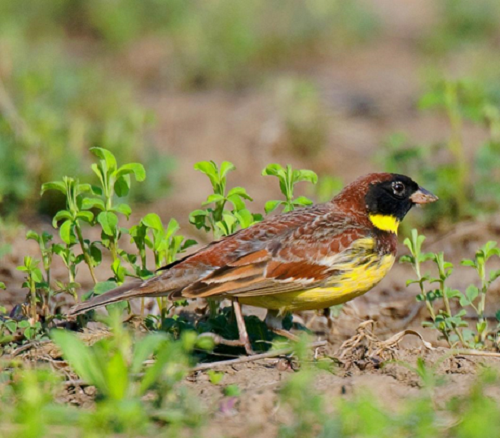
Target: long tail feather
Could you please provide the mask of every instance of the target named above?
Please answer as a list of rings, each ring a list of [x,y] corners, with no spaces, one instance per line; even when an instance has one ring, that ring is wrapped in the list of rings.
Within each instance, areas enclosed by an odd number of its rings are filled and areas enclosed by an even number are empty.
[[[138,297],[146,297],[157,296],[160,294],[152,290],[148,281],[143,282],[141,281],[135,281],[123,285],[102,294],[94,296],[89,300],[76,305],[69,310],[68,316],[74,316],[102,306]],[[164,295],[163,291],[160,295]]]

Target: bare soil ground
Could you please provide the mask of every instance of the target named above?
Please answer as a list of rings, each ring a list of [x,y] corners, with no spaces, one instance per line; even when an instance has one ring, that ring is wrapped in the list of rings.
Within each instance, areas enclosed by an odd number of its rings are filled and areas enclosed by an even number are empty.
[[[255,210],[261,210],[265,201],[279,196],[275,182],[260,176],[260,171],[270,162],[290,163],[294,166],[342,177],[346,182],[366,172],[380,170],[373,159],[378,147],[387,136],[396,131],[406,131],[414,140],[429,142],[446,138],[447,123],[438,117],[417,113],[415,103],[421,87],[419,76],[423,61],[416,47],[415,38],[425,30],[432,17],[432,1],[377,1],[377,10],[386,24],[384,34],[371,43],[320,62],[313,67],[292,72],[311,78],[320,85],[328,113],[329,127],[327,146],[314,158],[295,155],[282,146],[283,127],[277,111],[271,85],[238,93],[222,91],[178,93],[144,91],[144,100],[157,114],[157,144],[177,158],[177,170],[174,176],[175,193],[146,210],[156,212],[165,219],[176,217],[183,226],[183,233],[202,239],[187,223],[187,215],[207,196],[209,189],[205,177],[192,169],[193,163],[204,159],[217,161],[228,160],[236,163],[237,171],[229,182],[244,185],[255,199]],[[280,410],[276,391],[293,370],[280,358],[220,368],[225,374],[222,385],[237,384],[243,395],[234,401],[224,397],[221,386],[210,384],[206,372],[197,372],[188,379],[188,385],[213,415],[204,436],[249,437],[269,437],[275,434],[279,420],[288,414]],[[397,264],[384,281],[366,295],[346,305],[329,333],[324,334],[325,321],[318,317],[310,326],[332,342],[322,352],[334,354],[345,340],[354,335],[360,323],[369,319],[376,321],[373,335],[383,340],[402,330],[412,327],[438,349],[430,351],[415,337],[407,337],[391,352],[400,360],[414,365],[418,356],[432,364],[447,353],[430,329],[421,329],[421,322],[427,316],[415,301],[416,290],[404,287],[406,280],[412,277],[411,268]],[[315,384],[317,390],[332,398],[347,397],[368,387],[386,406],[397,406],[400,401],[417,394],[419,385],[417,376],[404,367],[393,363],[381,368],[365,363],[360,359],[346,363],[335,372],[319,371]],[[460,224],[445,234],[430,234],[427,250],[443,250],[451,261],[457,262],[464,257],[472,257],[477,247],[487,240],[499,240],[500,223],[493,218],[489,221]],[[446,376],[445,384],[438,388],[438,402],[443,403],[454,395],[466,393],[479,368],[485,365],[499,367],[499,359],[458,356],[446,359],[438,367],[439,372]],[[25,253],[35,253],[35,246],[19,237],[15,240],[13,253],[5,258],[0,270],[0,280],[20,284],[22,275],[14,269]],[[78,404],[92,404],[92,388],[76,388],[61,396],[62,400]],[[451,285],[462,288],[475,281],[473,273],[460,268]],[[482,132],[466,127],[465,140],[472,151],[482,137]],[[2,304],[13,305],[23,299],[23,291],[10,289],[11,295],[3,295]],[[500,290],[495,290],[488,307],[493,315],[496,310]],[[309,322],[312,314],[298,316]],[[44,223],[38,227],[50,227]]]

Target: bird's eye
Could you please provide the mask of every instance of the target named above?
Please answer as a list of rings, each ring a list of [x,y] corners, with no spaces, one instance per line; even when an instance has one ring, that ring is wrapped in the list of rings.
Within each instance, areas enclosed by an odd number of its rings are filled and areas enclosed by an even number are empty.
[[[405,186],[402,182],[398,181],[393,183],[392,187],[395,195],[400,196],[402,196],[403,195],[405,190]]]

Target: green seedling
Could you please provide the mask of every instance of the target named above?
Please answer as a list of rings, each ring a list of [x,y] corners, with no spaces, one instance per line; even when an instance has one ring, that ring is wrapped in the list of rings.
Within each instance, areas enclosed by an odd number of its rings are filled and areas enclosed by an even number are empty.
[[[294,199],[294,186],[300,182],[307,181],[316,184],[318,179],[316,174],[312,171],[308,170],[293,170],[289,164],[284,168],[278,164],[270,164],[262,171],[262,175],[267,176],[274,176],[278,178],[281,192],[285,196],[285,200],[272,200],[265,203],[265,213],[268,214],[275,210],[279,207],[283,207],[283,212],[291,211],[298,207],[302,207],[312,205],[313,202],[308,198],[304,196],[300,196]]]
[[[196,333],[185,332],[178,342],[161,333],[148,334],[141,339],[133,339],[130,333],[123,326],[118,313],[114,312],[109,321],[113,336],[104,338],[91,346],[86,346],[76,335],[63,330],[52,330],[51,337],[61,349],[64,357],[77,374],[88,383],[95,386],[100,396],[97,409],[104,416],[101,420],[106,428],[125,430],[131,427],[140,429],[140,424],[147,424],[149,416],[147,405],[141,402],[141,398],[148,392],[153,406],[163,407],[166,402],[176,398],[175,388],[184,378],[190,366],[189,355],[196,345]],[[152,357],[156,359],[150,367],[144,367],[144,361]],[[136,416],[131,420],[130,415],[132,411]]]
[[[420,291],[416,300],[425,302],[431,321],[424,321],[423,326],[434,328],[438,330],[451,347],[460,344],[465,347],[485,348],[488,337],[493,339],[484,314],[487,293],[491,285],[500,275],[500,270],[487,271],[486,264],[492,257],[500,255],[500,251],[496,246],[496,242],[489,242],[477,251],[473,260],[464,259],[461,265],[472,267],[477,271],[481,284],[479,288],[474,285],[469,285],[464,292],[449,287],[445,284],[453,272],[453,265],[445,261],[443,253],[422,253],[422,245],[426,237],[418,234],[417,230],[412,230],[411,239],[407,238],[404,242],[411,254],[402,257],[401,262],[408,263],[412,265],[417,276],[417,280],[408,280],[406,285],[419,284]],[[478,321],[474,331],[470,329],[469,325],[465,319],[467,307],[471,307],[477,315]],[[434,278],[429,274],[422,274],[422,264],[428,261],[432,261],[438,270],[438,277]],[[459,307],[457,312],[453,314],[453,309]],[[433,288],[432,284],[438,284],[438,288]],[[438,302],[443,303],[440,309]]]
[[[212,206],[205,209],[200,209],[190,212],[189,221],[199,229],[203,229],[207,232],[211,231],[215,238],[234,233],[239,227],[246,228],[263,219],[260,215],[250,213],[246,206],[245,201],[253,201],[243,187],[235,187],[231,189],[226,193],[227,179],[227,175],[230,171],[235,170],[235,166],[231,163],[226,161],[221,164],[220,169],[214,161],[203,161],[195,164],[194,168],[207,176],[210,180],[214,194],[209,195],[202,206]],[[228,203],[233,205],[232,210],[224,209]]]
[[[478,316],[478,322],[476,326],[478,337],[477,342],[484,343],[488,333],[488,323],[485,317],[485,313],[486,295],[491,285],[496,279],[500,277],[500,270],[493,270],[488,272],[486,268],[486,264],[493,256],[500,257],[500,250],[497,246],[496,242],[491,241],[486,243],[483,247],[476,252],[474,259],[470,260],[467,259],[462,261],[462,265],[474,268],[478,274],[480,281],[480,287],[478,288],[471,284],[467,289],[466,296],[461,298],[461,306],[471,306],[476,312]],[[476,306],[474,302],[479,295],[479,299]]]
[[[84,260],[95,284],[97,280],[94,269],[100,259],[100,251],[97,247],[91,248],[88,241],[84,240],[82,232],[82,221],[92,225],[95,218],[94,213],[90,211],[86,211],[83,205],[83,194],[92,194],[92,188],[90,184],[81,184],[75,179],[69,177],[65,177],[61,180],[42,184],[42,195],[49,190],[55,190],[61,192],[66,198],[66,209],[58,211],[53,218],[53,225],[55,228],[59,227],[59,235],[68,250],[78,242],[82,253],[81,259],[75,259],[76,264]],[[97,257],[92,257],[92,253],[98,253]],[[62,249],[57,251],[61,253]]]
[[[18,270],[23,272],[27,275],[24,284],[23,282],[23,287],[28,288],[30,295],[30,315],[34,325],[38,319],[37,312],[37,284],[40,284],[43,280],[42,272],[39,267],[40,261],[33,258],[29,256],[24,256],[24,265],[17,267]]]

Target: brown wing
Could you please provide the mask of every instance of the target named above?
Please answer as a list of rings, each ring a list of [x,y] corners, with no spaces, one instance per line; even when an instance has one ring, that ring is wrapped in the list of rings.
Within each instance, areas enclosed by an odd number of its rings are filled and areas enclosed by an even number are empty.
[[[296,227],[267,241],[263,248],[253,252],[247,253],[221,267],[214,270],[202,278],[173,294],[172,298],[184,297],[188,298],[222,296],[232,296],[237,297],[275,294],[317,287],[322,284],[336,272],[335,265],[331,258],[348,250],[356,240],[367,236],[368,229],[356,225],[346,216],[330,212]]]

